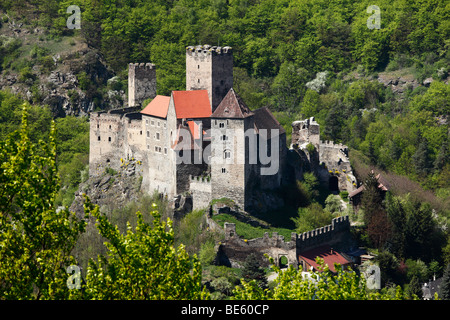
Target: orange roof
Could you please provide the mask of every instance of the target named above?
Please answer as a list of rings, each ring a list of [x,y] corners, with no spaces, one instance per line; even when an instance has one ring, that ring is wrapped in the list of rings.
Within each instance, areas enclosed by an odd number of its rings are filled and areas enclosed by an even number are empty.
[[[191,133],[195,140],[200,139],[200,130],[201,126],[197,123],[193,121],[187,121],[188,126]],[[204,130],[202,130],[202,135],[203,137],[206,135],[206,131]]]
[[[207,118],[211,116],[211,107],[209,99],[207,90],[192,90],[190,91],[172,91],[173,100],[177,117],[177,119],[202,118]]]
[[[300,254],[298,259],[302,259],[306,262],[317,271],[319,266],[316,261],[316,257],[319,257],[323,259],[325,264],[327,265],[332,272],[336,272],[334,265],[336,263],[341,264],[339,265],[343,266],[352,262],[349,261],[336,251],[329,246],[323,246],[313,249],[309,250]],[[308,271],[307,269],[302,271]]]
[[[143,114],[154,116],[162,118],[166,118],[169,105],[170,97],[158,95],[140,112]]]

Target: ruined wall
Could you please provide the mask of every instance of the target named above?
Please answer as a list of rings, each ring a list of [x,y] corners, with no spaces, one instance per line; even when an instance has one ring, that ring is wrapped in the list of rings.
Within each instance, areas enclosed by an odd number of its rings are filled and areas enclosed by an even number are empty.
[[[142,105],[143,101],[149,98],[154,98],[156,95],[156,68],[154,64],[148,63],[129,63],[128,84],[128,106],[135,106]]]
[[[193,200],[193,210],[197,210],[202,209],[209,207],[211,200],[212,200],[211,195],[211,182],[209,178],[191,175],[189,178],[189,187]]]
[[[310,118],[305,120],[297,121],[292,122],[292,133],[291,137],[292,141],[292,145],[300,145],[306,143],[312,143],[317,149],[320,141],[320,125],[315,121],[314,116]]]
[[[296,238],[294,237],[295,233],[292,236],[291,241],[285,242],[283,237],[274,232],[270,238],[267,231],[262,238],[248,239],[241,239],[237,234],[235,224],[231,223],[225,223],[224,227],[225,233],[225,239],[224,243],[220,245],[218,252],[218,260],[222,263],[235,267],[240,266],[251,253],[255,253],[263,266],[269,266],[269,260],[263,256],[266,254],[274,258],[276,264],[281,256],[286,256],[288,259],[288,263],[296,266]]]
[[[316,174],[321,182],[329,184],[330,190],[335,191],[341,191],[345,190],[349,192],[353,191],[357,187],[356,178],[354,177],[348,156],[348,147],[342,144],[336,144],[332,141],[323,141],[319,140],[320,134],[320,127],[313,117],[309,119],[292,122],[293,131],[291,147],[299,151],[303,151],[308,159],[310,170]],[[312,157],[307,150],[307,143],[312,143],[316,148],[317,153]]]
[[[320,173],[322,180],[329,179],[332,175],[338,179],[339,192],[345,190],[350,192],[356,189],[356,179],[353,173],[349,158],[348,157],[348,147],[342,144],[336,144],[331,141],[320,141],[319,148],[319,156],[320,162],[324,164],[324,169]]]
[[[128,140],[128,127],[130,118],[125,117],[129,113],[136,112],[137,108],[125,108],[91,113],[90,120],[90,144],[89,161],[90,175],[101,174],[104,167],[108,166],[117,170],[122,163],[120,159],[126,155],[129,148],[129,143],[133,144],[136,142]],[[140,119],[134,119],[132,126],[132,130],[134,135],[139,131]],[[137,144],[141,143],[137,140]]]
[[[221,263],[233,266],[241,265],[249,254],[256,253],[260,261],[265,267],[269,264],[263,254],[267,254],[273,258],[277,265],[282,255],[288,259],[288,264],[298,267],[298,256],[302,251],[306,251],[325,244],[337,247],[344,247],[351,242],[349,233],[350,227],[349,216],[344,216],[332,219],[332,224],[300,234],[292,233],[291,238],[287,241],[281,236],[274,232],[270,238],[267,231],[262,238],[248,239],[242,239],[236,232],[236,226],[232,223],[225,223],[224,227],[225,235],[225,241],[220,245],[217,258]]]

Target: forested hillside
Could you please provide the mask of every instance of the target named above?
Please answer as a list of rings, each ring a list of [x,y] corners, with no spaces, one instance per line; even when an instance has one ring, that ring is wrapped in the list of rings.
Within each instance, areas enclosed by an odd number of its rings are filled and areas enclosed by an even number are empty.
[[[388,198],[380,210],[384,220],[377,226],[390,226],[382,241],[376,244],[366,230],[359,235],[365,244],[380,250],[380,263],[390,282],[409,284],[418,273],[423,282],[433,273],[442,275],[442,265],[450,263],[450,156],[449,133],[450,93],[450,3],[445,0],[353,1],[345,0],[126,0],[0,0],[0,30],[9,30],[0,35],[0,100],[0,139],[5,140],[8,134],[19,128],[23,101],[28,100],[30,140],[34,142],[49,136],[51,118],[56,118],[56,149],[62,189],[56,199],[57,205],[70,205],[79,183],[87,178],[88,146],[88,125],[86,117],[62,116],[66,114],[85,115],[87,111],[116,107],[126,100],[128,62],[153,62],[157,68],[158,94],[167,95],[173,90],[185,90],[185,47],[191,45],[204,44],[234,47],[234,88],[252,110],[267,105],[286,129],[289,146],[292,121],[314,116],[321,127],[321,139],[341,142],[350,147],[350,159],[359,179],[365,178],[372,167],[394,182],[393,196]],[[70,29],[65,25],[70,14],[65,11],[71,4],[81,7],[81,29]],[[380,28],[369,28],[367,22],[373,13],[366,10],[371,4],[380,7]],[[50,97],[55,91],[68,97],[64,110],[54,108]],[[332,214],[320,206],[300,209],[305,215],[318,212],[328,217]],[[71,76],[64,82],[50,81],[55,69]],[[11,91],[8,84],[13,82],[25,88],[23,96]],[[304,181],[305,193],[314,203],[313,188]],[[406,260],[411,274],[401,273]],[[366,202],[364,209],[375,203]]]
[[[251,108],[269,105],[289,131],[290,122],[301,117],[315,116],[321,126],[323,139],[342,142],[366,155],[372,163],[383,169],[408,176],[444,196],[448,196],[448,137],[449,89],[448,84],[450,35],[449,4],[445,1],[379,1],[381,29],[369,29],[366,24],[370,15],[365,9],[373,3],[369,1],[268,1],[227,0],[181,1],[103,1],[99,0],[65,1],[1,0],[0,9],[5,13],[0,20],[8,24],[7,15],[25,24],[46,28],[45,34],[56,39],[80,36],[94,49],[101,53],[110,68],[126,82],[126,69],[129,62],[154,62],[158,67],[158,94],[165,94],[185,87],[185,46],[195,44],[225,45],[234,47],[235,67],[235,88]],[[73,4],[81,6],[81,30],[68,30],[66,8]],[[8,56],[18,50],[9,41],[2,44],[2,68],[6,70],[12,65]],[[106,95],[92,93],[91,85],[104,86],[80,74],[80,88],[91,92],[97,101]],[[314,81],[318,72],[328,72]]]

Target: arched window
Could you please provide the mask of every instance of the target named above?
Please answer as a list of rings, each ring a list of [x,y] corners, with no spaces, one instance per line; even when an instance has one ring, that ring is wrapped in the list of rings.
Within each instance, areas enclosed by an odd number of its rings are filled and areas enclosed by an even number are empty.
[[[229,150],[225,150],[224,153],[224,159],[230,159],[231,157],[231,151]]]

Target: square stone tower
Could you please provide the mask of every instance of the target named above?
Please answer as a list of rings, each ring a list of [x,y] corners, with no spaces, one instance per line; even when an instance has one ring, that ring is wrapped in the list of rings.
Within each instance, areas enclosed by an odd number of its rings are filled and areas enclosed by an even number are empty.
[[[233,56],[231,47],[219,47],[206,45],[200,46],[190,46],[186,48],[186,90],[196,90],[200,89],[207,90],[213,113],[233,85]]]
[[[256,146],[256,140],[245,136],[254,132],[254,125],[253,112],[245,105],[240,97],[231,88],[228,93],[212,115],[211,118],[211,177],[212,199],[225,197],[234,200],[241,208],[245,210],[252,190],[252,183],[257,180],[255,175],[257,166],[256,161],[250,161],[250,157],[255,155],[250,154],[251,146]]]
[[[128,82],[128,106],[131,107],[142,105],[143,101],[149,98],[154,98],[156,95],[156,69],[154,64],[150,63],[129,63]]]

